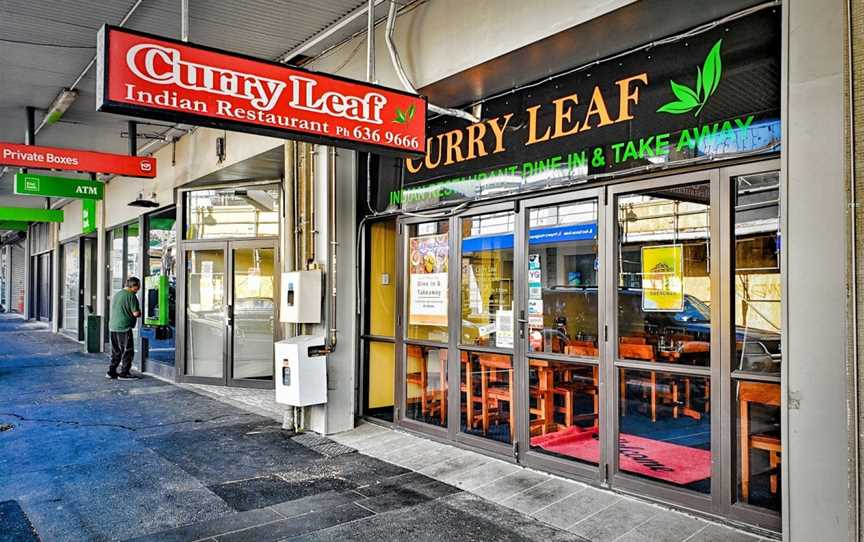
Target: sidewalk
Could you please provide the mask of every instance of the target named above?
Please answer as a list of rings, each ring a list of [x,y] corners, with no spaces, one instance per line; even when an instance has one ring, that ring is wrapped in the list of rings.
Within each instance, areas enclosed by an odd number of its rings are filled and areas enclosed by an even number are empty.
[[[130,382],[105,380],[105,356],[81,354],[80,345],[48,332],[47,327],[0,314],[0,540],[157,540],[161,541],[374,540],[488,540],[753,541],[757,538],[628,498],[525,469],[459,449],[369,424],[330,439],[311,434],[295,435],[281,429],[281,424],[268,414],[266,394],[231,398],[231,394],[189,389],[151,378]],[[241,406],[251,401],[257,408]]]

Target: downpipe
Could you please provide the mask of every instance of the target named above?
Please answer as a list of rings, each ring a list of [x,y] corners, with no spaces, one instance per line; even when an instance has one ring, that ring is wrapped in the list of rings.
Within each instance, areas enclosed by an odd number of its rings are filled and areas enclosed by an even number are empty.
[[[338,243],[336,239],[337,218],[336,213],[336,168],[337,152],[335,147],[328,147],[327,204],[327,254],[325,274],[326,307],[325,318],[325,340],[324,351],[328,354],[334,352],[338,341],[337,312],[337,305],[336,268],[338,252]]]

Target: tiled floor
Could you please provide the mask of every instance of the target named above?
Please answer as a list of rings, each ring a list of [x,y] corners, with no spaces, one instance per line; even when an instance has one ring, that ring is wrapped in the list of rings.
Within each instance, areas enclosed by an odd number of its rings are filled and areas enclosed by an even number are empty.
[[[423,474],[527,515],[551,526],[566,530],[591,541],[642,542],[711,542],[718,541],[753,542],[765,539],[643,501],[532,470],[470,451],[432,441],[421,437],[369,423],[364,423],[352,431],[332,436],[333,441],[356,449],[362,453]]]

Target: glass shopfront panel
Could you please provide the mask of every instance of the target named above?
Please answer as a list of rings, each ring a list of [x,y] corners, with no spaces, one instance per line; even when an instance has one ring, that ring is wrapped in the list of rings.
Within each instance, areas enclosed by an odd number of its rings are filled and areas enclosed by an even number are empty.
[[[437,426],[447,427],[447,395],[448,391],[447,378],[448,372],[447,367],[448,357],[446,348],[435,348],[408,344],[406,348],[406,378],[405,401],[406,418]]]
[[[364,284],[366,298],[363,339],[365,348],[363,379],[364,398],[363,411],[365,415],[392,422],[395,403],[396,379],[396,348],[395,344],[397,300],[397,224],[395,218],[376,221],[368,224],[365,241],[367,249],[366,272]]]
[[[232,379],[248,379],[272,381],[273,377],[275,294],[275,248],[234,248],[232,252],[232,284],[233,288],[231,314],[233,336],[232,345]]]
[[[206,240],[232,238],[251,238],[278,237],[280,216],[280,190],[278,186],[256,187],[215,189],[188,192],[185,196],[185,206],[186,226],[184,238],[188,240]]]
[[[448,316],[449,225],[446,220],[407,225],[407,264],[406,268],[407,314],[407,338],[434,342],[447,343],[449,339]]]
[[[168,321],[163,325],[148,324],[142,327],[141,335],[147,340],[147,351],[148,359],[174,366],[176,355],[176,303],[177,281],[177,244],[175,224],[176,210],[172,208],[166,211],[146,217],[148,243],[145,274],[151,277],[167,277]],[[144,295],[152,295],[151,303],[158,304],[158,290],[153,290]]]
[[[505,443],[512,443],[516,437],[514,413],[515,383],[512,356],[508,355],[469,351],[462,351],[460,357],[461,432]]]
[[[514,344],[514,292],[513,287],[515,214],[511,212],[501,212],[462,218],[460,222],[462,235],[461,246],[461,325],[460,344],[511,349]]]
[[[711,363],[711,281],[709,272],[711,229],[711,184],[707,182],[622,195],[617,198],[617,227],[618,281],[617,296],[617,343],[619,405],[618,428],[618,470],[681,488],[706,493],[711,492],[711,379],[707,368]],[[703,374],[682,373],[697,366]],[[645,370],[633,369],[633,364],[645,366]]]
[[[528,359],[529,402],[528,406],[530,441],[531,449],[551,456],[597,465],[600,458],[601,441],[599,433],[600,405],[600,392],[599,369],[598,365],[538,359]]]
[[[188,375],[198,377],[222,378],[225,349],[225,341],[227,310],[225,275],[226,263],[224,249],[208,250],[199,249],[186,251],[187,271],[186,276],[186,370]]]
[[[596,200],[530,209],[527,263],[528,310],[528,351],[562,354],[575,357],[598,358],[598,276],[600,265],[598,254],[598,204]]]
[[[61,305],[62,309],[61,322],[61,330],[71,333],[77,337],[79,325],[79,303],[80,271],[79,241],[75,240],[62,245],[62,292]]]
[[[782,359],[780,344],[782,326],[781,315],[781,250],[779,176],[777,171],[736,177],[732,179],[734,206],[734,270],[734,355],[731,384],[734,396],[732,415],[736,425],[734,449],[738,467],[734,479],[734,497],[737,502],[776,511],[781,508],[781,466],[782,458],[780,410],[781,394],[780,374]]]

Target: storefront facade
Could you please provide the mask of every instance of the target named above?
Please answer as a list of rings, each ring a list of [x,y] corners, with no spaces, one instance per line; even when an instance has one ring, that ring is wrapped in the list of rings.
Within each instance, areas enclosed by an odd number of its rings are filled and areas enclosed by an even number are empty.
[[[417,432],[529,466],[703,513],[736,524],[780,533],[789,527],[788,463],[790,445],[803,453],[810,443],[788,437],[788,270],[789,215],[783,141],[786,122],[801,113],[783,113],[784,13],[779,5],[760,5],[665,38],[657,35],[649,48],[613,52],[542,79],[480,97],[463,108],[483,116],[479,125],[444,116],[430,120],[427,157],[406,161],[393,183],[388,164],[374,162],[370,170],[379,185],[366,204],[358,204],[363,221],[362,308],[358,409],[370,420]],[[366,189],[366,174],[359,172],[358,193]],[[842,373],[842,354],[835,359],[834,376]],[[514,67],[505,57],[489,64]]]
[[[845,273],[848,256],[841,241],[847,234],[843,155],[843,2],[830,2],[834,9],[799,1],[706,3],[670,17],[657,2],[609,1],[587,8],[563,0],[544,7],[512,1],[492,19],[490,3],[434,0],[405,7],[394,37],[400,49],[411,47],[410,76],[433,103],[461,106],[482,120],[478,124],[444,116],[428,120],[427,156],[405,162],[361,153],[200,127],[153,153],[159,165],[156,179],[112,178],[96,208],[96,231],[83,236],[80,202],[65,203],[65,223],[48,226],[48,246],[28,247],[27,312],[80,340],[88,306],[107,323],[111,296],[130,275],[156,286],[140,294],[146,317],[136,332],[136,367],[176,382],[273,388],[273,341],[294,335],[335,333],[339,343],[328,357],[328,403],[306,408],[307,427],[324,435],[351,429],[360,418],[384,423],[524,465],[657,501],[790,540],[841,539],[850,532],[848,480]],[[332,255],[337,308],[331,323],[293,326],[279,322],[280,275],[287,270],[327,269]],[[365,37],[358,35],[308,63],[312,69],[362,79],[366,64],[354,54]],[[383,46],[377,48],[378,77],[384,85],[400,86]],[[156,205],[146,209],[128,204],[143,199]]]

